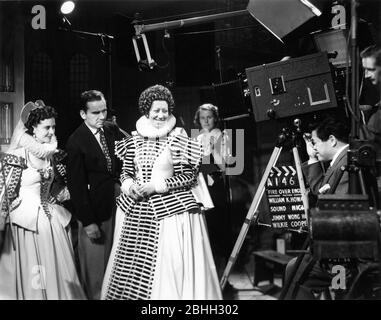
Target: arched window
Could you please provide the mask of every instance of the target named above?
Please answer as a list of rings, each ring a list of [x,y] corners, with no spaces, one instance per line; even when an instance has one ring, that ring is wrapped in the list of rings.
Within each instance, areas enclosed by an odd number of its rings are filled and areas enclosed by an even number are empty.
[[[89,60],[85,55],[81,54],[75,54],[70,61],[70,102],[71,106],[77,106],[80,101],[80,95],[82,91],[88,90],[89,84]]]
[[[52,88],[53,80],[52,61],[48,54],[44,52],[39,52],[34,55],[32,60],[31,86],[31,93],[34,100],[41,99],[47,104],[52,103],[52,96],[53,92]]]

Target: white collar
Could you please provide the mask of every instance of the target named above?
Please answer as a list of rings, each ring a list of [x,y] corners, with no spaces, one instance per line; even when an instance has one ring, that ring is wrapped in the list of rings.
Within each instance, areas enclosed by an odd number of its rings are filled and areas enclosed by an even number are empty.
[[[159,129],[154,127],[149,119],[144,115],[139,118],[136,123],[136,127],[137,131],[141,136],[151,138],[162,137],[166,135],[171,131],[172,131],[175,126],[176,122],[176,118],[171,114],[168,118],[166,122],[163,127],[159,128]]]
[[[97,134],[99,129],[93,128],[89,126],[85,121],[84,123],[89,129],[93,134],[94,135],[96,135]],[[100,129],[103,130],[103,127]]]
[[[345,149],[349,147],[349,144],[347,144],[343,146],[339,149],[337,151],[332,159],[330,163],[330,166],[332,166],[341,152]]]

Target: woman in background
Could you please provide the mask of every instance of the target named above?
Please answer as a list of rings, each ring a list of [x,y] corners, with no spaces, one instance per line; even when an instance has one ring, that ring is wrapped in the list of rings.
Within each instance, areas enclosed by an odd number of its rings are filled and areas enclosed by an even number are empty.
[[[207,103],[200,106],[195,113],[194,122],[197,128],[201,129],[197,137],[197,141],[201,142],[203,149],[203,158],[200,171],[203,175],[211,197],[214,207],[206,211],[205,215],[210,238],[210,241],[219,276],[221,276],[232,248],[232,233],[228,206],[229,204],[228,199],[229,195],[225,186],[225,171],[227,159],[230,155],[228,136],[218,128],[219,122],[219,117],[218,108],[212,104]]]
[[[202,154],[200,144],[188,138],[184,129],[175,126],[176,120],[172,113],[174,109],[174,100],[169,89],[159,84],[146,89],[139,97],[139,109],[141,116],[136,123],[136,128],[131,137],[116,143],[116,155],[123,161],[121,195],[118,199],[114,237],[114,243],[106,271],[102,292],[102,299],[142,299],[193,300],[222,299],[220,288],[203,215],[190,190],[195,185]]]
[[[4,223],[4,243],[0,256],[0,299],[47,299],[51,300],[72,299],[85,299],[76,271],[69,227],[71,213],[59,204],[70,196],[65,185],[65,166],[60,162],[62,153],[56,152],[55,125],[56,111],[51,107],[38,103],[30,103],[23,107],[21,117],[23,125],[18,127],[19,132],[15,132],[13,141],[16,143],[5,157],[4,174],[0,181],[1,201],[2,205],[0,214]]]

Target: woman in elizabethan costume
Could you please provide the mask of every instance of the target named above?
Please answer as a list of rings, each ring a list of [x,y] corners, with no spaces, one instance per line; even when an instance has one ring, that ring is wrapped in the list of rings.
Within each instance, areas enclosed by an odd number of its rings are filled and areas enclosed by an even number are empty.
[[[62,153],[56,151],[55,128],[56,112],[52,107],[46,106],[41,102],[29,103],[23,107],[20,123],[17,127],[13,136],[13,143],[3,161],[2,176],[0,180],[1,210],[0,215],[3,222],[3,246],[0,253],[0,299],[50,299],[54,300],[69,299],[85,299],[75,267],[73,250],[69,230],[71,214],[59,203],[68,199],[69,195],[65,186],[65,166],[60,162],[63,158]]]
[[[123,162],[121,194],[117,201],[117,208],[113,247],[106,271],[102,292],[102,299],[166,299],[170,300],[189,299],[221,299],[222,297],[203,215],[192,194],[191,189],[197,181],[197,175],[202,153],[200,144],[188,138],[184,129],[175,127],[176,120],[172,113],[174,108],[174,101],[171,93],[166,87],[156,85],[144,90],[139,99],[139,109],[142,115],[136,124],[136,130],[131,137],[116,143],[116,154]]]

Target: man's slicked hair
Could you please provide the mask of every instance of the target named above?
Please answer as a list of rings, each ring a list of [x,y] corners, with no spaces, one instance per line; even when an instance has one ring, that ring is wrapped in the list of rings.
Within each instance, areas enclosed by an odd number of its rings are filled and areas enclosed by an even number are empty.
[[[88,102],[105,100],[104,96],[102,92],[97,90],[89,90],[81,93],[80,97],[81,99],[80,107],[78,107],[86,113],[88,108],[87,105]]]
[[[381,48],[375,45],[370,45],[372,46],[367,47],[361,51],[360,56],[362,58],[364,58],[373,57],[378,50]]]
[[[360,53],[360,57],[364,59],[365,58],[374,58],[375,60],[375,66],[377,67],[381,67],[381,47],[379,46],[373,45],[366,48]]]
[[[328,116],[320,122],[315,123],[310,126],[311,131],[316,130],[317,137],[323,141],[327,141],[330,135],[332,135],[338,140],[344,143],[349,143],[349,137],[350,129],[348,121],[344,119],[339,119],[338,117]]]

